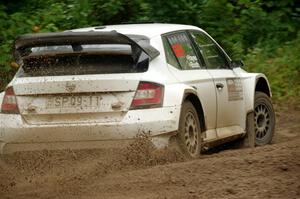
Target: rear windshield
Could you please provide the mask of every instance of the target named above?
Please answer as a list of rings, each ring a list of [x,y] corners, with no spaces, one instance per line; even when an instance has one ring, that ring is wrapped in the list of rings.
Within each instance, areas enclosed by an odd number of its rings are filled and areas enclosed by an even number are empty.
[[[148,67],[148,61],[147,63],[148,56],[144,51],[133,52],[131,45],[121,44],[89,44],[87,45],[72,45],[46,46],[36,47],[25,49],[21,59],[21,67],[18,75],[19,77],[38,76],[50,76],[73,75],[100,74],[123,73],[134,73],[147,71]]]
[[[37,47],[29,48],[29,53],[33,54],[46,53],[64,52],[83,51],[95,51],[99,52],[101,51],[106,52],[104,51],[115,52],[125,52],[131,54],[131,47],[130,45],[118,44],[88,44],[86,45],[69,45],[51,46]]]

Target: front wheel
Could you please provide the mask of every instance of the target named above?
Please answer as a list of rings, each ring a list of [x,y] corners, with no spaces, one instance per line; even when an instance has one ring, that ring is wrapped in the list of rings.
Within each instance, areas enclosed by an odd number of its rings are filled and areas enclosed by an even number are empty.
[[[260,146],[268,144],[272,141],[273,133],[274,135],[275,125],[275,113],[270,98],[265,93],[261,92],[257,92],[255,93],[254,112],[254,121],[255,141],[255,145]]]
[[[192,103],[188,101],[187,101],[182,104],[182,106],[179,123],[178,138],[179,146],[185,155],[190,158],[195,158],[199,157],[201,150],[201,145],[202,141],[201,134],[201,128],[199,118],[196,110]]]

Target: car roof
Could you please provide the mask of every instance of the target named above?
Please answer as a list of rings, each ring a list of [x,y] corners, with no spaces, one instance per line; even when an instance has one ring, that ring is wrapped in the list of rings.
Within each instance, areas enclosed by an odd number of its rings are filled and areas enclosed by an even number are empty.
[[[195,26],[189,25],[176,24],[156,23],[146,23],[144,24],[128,24],[114,25],[110,25],[91,27],[76,29],[70,30],[75,32],[96,31],[112,31],[114,30],[120,33],[124,34],[143,35],[152,38],[159,35],[170,32],[180,30],[186,29],[199,30],[203,30]]]

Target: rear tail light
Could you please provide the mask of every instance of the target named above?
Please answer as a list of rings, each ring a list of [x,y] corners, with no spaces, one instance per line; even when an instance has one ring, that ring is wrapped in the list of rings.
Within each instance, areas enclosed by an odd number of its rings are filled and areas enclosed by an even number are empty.
[[[5,91],[5,92],[1,107],[1,113],[14,114],[18,114],[19,112],[19,110],[17,104],[16,97],[14,92],[13,87],[8,87]]]
[[[161,107],[162,105],[163,100],[164,90],[163,86],[159,84],[148,82],[140,82],[131,105],[131,109],[153,108],[157,107]]]

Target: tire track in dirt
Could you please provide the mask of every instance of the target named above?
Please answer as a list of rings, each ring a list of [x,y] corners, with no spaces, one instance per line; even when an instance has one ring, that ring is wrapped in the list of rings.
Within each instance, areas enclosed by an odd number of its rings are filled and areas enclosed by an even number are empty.
[[[129,147],[121,151],[116,149],[96,150],[75,150],[30,152],[7,155],[0,158],[0,198],[122,198],[176,198],[289,198],[300,198],[300,131],[299,127],[300,119],[300,111],[296,109],[284,109],[277,113],[277,131],[274,138],[273,144],[253,149],[234,150],[230,149],[216,152],[209,155],[204,155],[199,159],[190,161],[186,160],[177,151],[165,150],[154,151],[149,139],[139,138]]]

